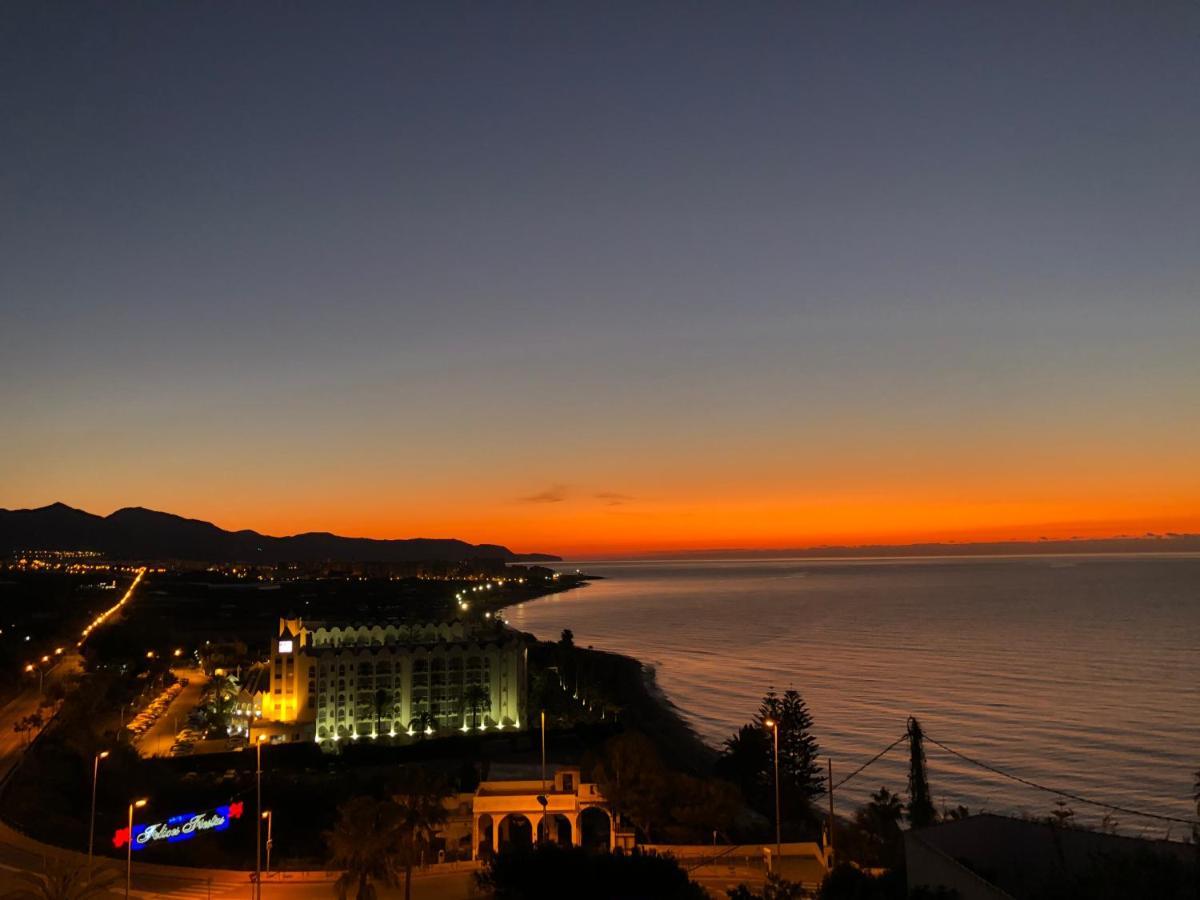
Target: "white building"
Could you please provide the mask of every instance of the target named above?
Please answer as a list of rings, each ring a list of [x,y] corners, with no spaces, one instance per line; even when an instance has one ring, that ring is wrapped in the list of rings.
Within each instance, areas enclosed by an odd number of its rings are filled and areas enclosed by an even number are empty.
[[[263,698],[261,727],[299,739],[312,739],[318,742],[369,739],[407,739],[433,734],[523,727],[525,722],[527,649],[521,635],[493,621],[406,625],[336,625],[281,618],[271,655],[269,688]]]

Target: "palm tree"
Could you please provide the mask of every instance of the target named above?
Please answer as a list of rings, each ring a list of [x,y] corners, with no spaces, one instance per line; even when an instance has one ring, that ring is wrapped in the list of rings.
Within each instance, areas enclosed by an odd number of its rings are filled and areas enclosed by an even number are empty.
[[[92,900],[112,890],[118,874],[111,870],[98,870],[88,880],[86,863],[72,865],[60,860],[55,867],[43,873],[25,871],[17,873],[15,877],[24,884],[1,895],[0,900]]]
[[[480,711],[489,711],[491,707],[490,692],[482,684],[471,684],[466,687],[464,694],[465,705],[470,709],[472,718],[472,726],[478,726],[478,715]]]
[[[432,714],[427,710],[416,715],[409,723],[409,730],[414,731],[419,735],[419,739],[423,739],[425,735],[426,730],[433,728],[434,722]]]
[[[343,870],[334,885],[338,900],[347,900],[353,888],[355,900],[374,900],[377,896],[376,881],[392,887],[397,886],[400,867],[400,852],[403,846],[402,834],[403,822],[397,804],[360,796],[340,806],[334,829],[325,834],[330,853],[330,864]]]
[[[889,866],[897,864],[903,855],[901,823],[904,807],[902,799],[882,786],[879,791],[872,794],[870,803],[855,812],[856,825],[867,835],[873,857],[872,862],[878,865]]]
[[[405,877],[405,900],[410,900],[412,869],[422,853],[431,847],[438,826],[446,821],[447,813],[443,800],[451,794],[445,783],[435,774],[423,768],[404,769],[393,787],[392,798],[400,812],[401,828],[406,844],[400,855]]]
[[[373,698],[374,709],[376,717],[376,735],[382,734],[381,721],[383,717],[383,711],[389,704],[391,697],[390,692],[382,688],[380,688],[375,691]]]

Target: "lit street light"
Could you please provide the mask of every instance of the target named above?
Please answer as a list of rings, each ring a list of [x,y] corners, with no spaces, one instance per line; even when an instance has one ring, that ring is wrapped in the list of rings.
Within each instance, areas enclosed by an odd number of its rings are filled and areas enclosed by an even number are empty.
[[[132,847],[134,838],[133,833],[133,813],[135,808],[142,808],[148,803],[147,799],[138,799],[130,803],[128,809],[128,828],[127,855],[127,866],[125,892],[125,900],[129,900],[131,881]]]
[[[25,666],[24,672],[31,673],[36,670],[39,678],[39,694],[44,693],[43,687],[44,681],[44,672],[42,668],[32,663],[30,663]]]
[[[779,758],[779,743],[778,722],[769,718],[764,720],[764,725],[772,730],[774,751],[773,756],[774,766],[776,846],[776,857],[775,864],[778,865],[781,854],[781,834],[780,801]]]
[[[102,751],[94,756],[93,776],[91,798],[91,808],[89,834],[88,865],[87,869],[89,883],[91,879],[93,857],[96,809],[97,786],[99,762],[109,756],[109,751]]]

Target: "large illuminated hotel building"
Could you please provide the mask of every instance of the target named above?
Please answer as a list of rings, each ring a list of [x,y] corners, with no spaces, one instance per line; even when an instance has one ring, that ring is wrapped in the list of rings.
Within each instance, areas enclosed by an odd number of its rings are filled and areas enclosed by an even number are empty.
[[[263,696],[259,728],[283,740],[315,740],[319,743],[381,738],[413,738],[426,734],[524,727],[526,720],[527,650],[521,635],[493,621],[474,624],[459,621],[438,624],[338,625],[281,618],[269,661],[269,685]]]

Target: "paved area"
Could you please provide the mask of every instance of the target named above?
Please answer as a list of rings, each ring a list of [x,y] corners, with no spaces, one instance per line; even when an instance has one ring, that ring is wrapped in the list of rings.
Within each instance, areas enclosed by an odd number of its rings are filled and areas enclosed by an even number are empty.
[[[197,667],[171,667],[174,674],[181,679],[187,679],[189,683],[172,702],[151,728],[135,741],[141,756],[166,756],[174,742],[179,729],[185,727],[187,716],[198,704],[208,680],[201,669]]]

